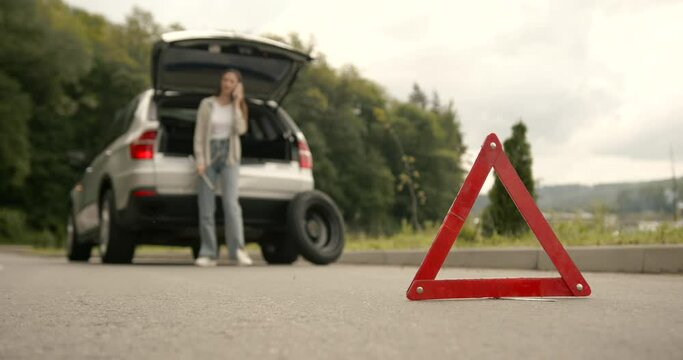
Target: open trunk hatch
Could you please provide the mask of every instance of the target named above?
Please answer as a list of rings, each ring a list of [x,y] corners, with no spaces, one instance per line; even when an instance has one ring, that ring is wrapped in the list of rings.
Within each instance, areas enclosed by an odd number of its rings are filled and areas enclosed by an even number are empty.
[[[250,98],[280,102],[287,93],[301,67],[311,60],[311,57],[284,44],[268,39],[234,34],[229,32],[209,32],[182,31],[163,34],[161,40],[155,43],[152,54],[152,82],[157,94],[169,91],[173,92],[207,94],[215,93],[219,87],[221,72],[227,69],[235,69],[241,72],[245,86],[245,95]]]

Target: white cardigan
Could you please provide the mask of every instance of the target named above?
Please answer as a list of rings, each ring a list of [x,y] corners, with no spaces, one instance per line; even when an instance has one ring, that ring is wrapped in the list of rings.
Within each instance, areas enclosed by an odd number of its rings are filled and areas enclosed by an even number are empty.
[[[217,100],[215,96],[212,96],[202,99],[198,108],[193,142],[194,148],[194,154],[197,164],[209,165],[212,158],[210,153],[211,115],[214,105]],[[240,162],[241,156],[241,148],[240,135],[244,134],[247,130],[247,123],[238,104],[233,105],[234,119],[229,139],[229,150],[226,162],[228,164],[235,164]]]

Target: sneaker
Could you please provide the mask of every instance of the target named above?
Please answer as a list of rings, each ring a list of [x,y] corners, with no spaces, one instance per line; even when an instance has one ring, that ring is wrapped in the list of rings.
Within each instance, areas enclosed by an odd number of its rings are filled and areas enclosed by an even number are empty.
[[[197,266],[202,267],[213,267],[217,265],[217,261],[208,257],[199,257],[195,260],[194,264]]]
[[[238,265],[247,266],[249,266],[253,264],[252,260],[246,251],[242,249],[237,249],[237,261]]]

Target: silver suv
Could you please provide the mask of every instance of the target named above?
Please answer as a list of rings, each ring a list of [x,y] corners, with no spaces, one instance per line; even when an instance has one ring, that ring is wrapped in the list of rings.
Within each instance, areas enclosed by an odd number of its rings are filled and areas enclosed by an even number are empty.
[[[199,247],[196,184],[199,180],[192,157],[194,124],[199,101],[218,90],[220,73],[228,67],[242,72],[249,107],[248,132],[242,136],[242,161],[240,169],[239,191],[245,226],[246,242],[258,242],[264,259],[269,263],[285,264],[294,262],[300,254],[315,264],[325,264],[335,261],[342,253],[344,242],[344,224],[338,208],[328,196],[314,189],[312,156],[303,134],[287,113],[278,105],[289,90],[299,71],[312,58],[284,44],[266,39],[223,32],[200,32],[184,31],[164,34],[153,48],[151,73],[153,88],[141,93],[114,116],[99,153],[91,162],[70,194],[71,213],[68,222],[67,257],[72,261],[88,261],[93,245],[97,245],[104,263],[131,263],[137,244],[189,245],[196,257]],[[219,237],[223,234],[221,202],[217,201],[216,221]]]

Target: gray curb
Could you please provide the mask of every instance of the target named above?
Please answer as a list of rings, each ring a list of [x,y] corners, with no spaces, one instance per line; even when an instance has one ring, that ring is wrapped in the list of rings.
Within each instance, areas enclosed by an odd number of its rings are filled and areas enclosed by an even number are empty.
[[[571,247],[567,248],[569,255],[581,271],[602,272],[648,273],[683,273],[683,245],[622,246]],[[555,270],[554,266],[541,248],[513,248],[505,249],[488,248],[484,249],[463,249],[451,250],[443,267],[488,268],[539,270]],[[419,266],[427,253],[427,249],[421,250],[360,251],[344,253],[337,263],[347,264]]]
[[[581,271],[635,273],[683,273],[683,245],[659,245],[637,246],[623,245],[619,246],[567,247],[570,256]],[[541,248],[485,248],[481,249],[459,248],[451,251],[444,263],[443,267],[483,268],[537,270],[555,270],[554,266]],[[421,250],[398,250],[346,251],[336,263],[341,264],[409,266],[419,266],[427,253],[427,249]],[[136,256],[137,260],[187,260],[192,258],[187,254],[177,253],[144,255]],[[64,254],[37,255],[27,246],[0,245],[0,251],[35,256],[64,257]],[[252,258],[258,262],[263,262],[259,253],[252,253]]]

